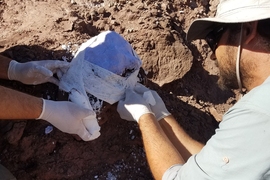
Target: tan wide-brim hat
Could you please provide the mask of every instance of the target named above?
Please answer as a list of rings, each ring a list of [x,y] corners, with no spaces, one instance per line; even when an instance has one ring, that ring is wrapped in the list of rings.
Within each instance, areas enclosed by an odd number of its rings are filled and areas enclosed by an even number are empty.
[[[239,23],[248,22],[265,19],[270,18],[270,0],[220,0],[220,2],[217,8],[216,16],[211,18],[203,18],[195,20],[191,25],[187,33],[187,40],[190,41],[198,39],[204,39],[206,35],[210,32],[215,24],[220,23]]]

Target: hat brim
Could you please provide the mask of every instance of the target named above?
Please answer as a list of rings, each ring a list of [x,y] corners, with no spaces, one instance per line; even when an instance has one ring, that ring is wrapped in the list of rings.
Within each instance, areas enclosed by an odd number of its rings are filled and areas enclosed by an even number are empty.
[[[213,28],[216,24],[225,23],[241,23],[255,21],[270,18],[270,7],[258,7],[255,9],[249,9],[247,8],[240,11],[238,8],[238,11],[235,10],[225,14],[220,15],[219,17],[207,18],[203,18],[195,20],[191,25],[187,33],[187,41],[190,41],[198,39],[204,39],[206,36]],[[245,14],[245,16],[242,15]]]
[[[204,39],[208,33],[212,31],[214,29],[212,28],[216,23],[220,23],[221,22],[217,21],[217,18],[203,18],[201,19],[195,20],[191,25],[187,33],[187,41],[190,41],[198,39]]]

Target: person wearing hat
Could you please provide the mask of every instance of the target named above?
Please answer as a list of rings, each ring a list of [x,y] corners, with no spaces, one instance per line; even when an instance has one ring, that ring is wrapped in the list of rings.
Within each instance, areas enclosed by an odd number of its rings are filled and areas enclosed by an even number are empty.
[[[125,99],[121,100],[118,104],[117,110],[123,119],[132,120],[136,120],[139,124],[149,165],[155,179],[182,179],[180,180],[227,179],[231,180],[248,179],[254,180],[263,179],[270,179],[270,143],[269,139],[270,135],[270,98],[269,94],[270,88],[270,0],[220,0],[215,17],[198,19],[192,23],[187,33],[187,39],[190,41],[197,39],[205,39],[213,53],[211,58],[216,60],[220,71],[218,83],[222,88],[240,89],[243,94],[242,98],[224,114],[223,119],[215,133],[205,145],[194,140],[189,136],[185,132],[168,111],[165,106],[162,100],[156,92],[150,90],[145,87],[137,87],[133,90],[127,90]],[[147,91],[151,91],[156,102],[153,106],[145,101],[144,95]]]
[[[0,104],[0,119],[4,120],[33,119],[42,119],[47,121],[63,132],[79,135],[84,141],[89,141],[91,136],[84,126],[82,119],[90,115],[91,111],[71,102],[65,101],[57,101],[47,100],[29,95],[0,85],[0,95],[1,99]],[[59,85],[59,81],[52,75],[56,72],[63,71],[69,67],[69,63],[57,60],[51,60],[33,61],[24,63],[20,63],[7,57],[0,55],[0,78],[18,81],[25,84],[34,85],[49,82]],[[12,180],[16,179],[4,166],[0,165],[0,180]]]

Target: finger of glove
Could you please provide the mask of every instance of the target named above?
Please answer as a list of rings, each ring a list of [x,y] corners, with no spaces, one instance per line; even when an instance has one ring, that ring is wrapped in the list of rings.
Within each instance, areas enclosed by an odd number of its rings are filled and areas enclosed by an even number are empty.
[[[79,135],[81,139],[85,141],[89,141],[92,140],[91,135],[87,130],[83,124],[82,122],[81,125],[81,126],[78,132],[77,131],[77,135]]]
[[[49,77],[53,76],[53,72],[45,67],[37,65],[35,65],[33,72],[42,74],[43,75],[46,77]]]
[[[59,80],[56,78],[52,76],[52,77],[47,80],[47,82],[53,83],[54,84],[58,86],[59,86]]]
[[[60,79],[61,79],[64,73],[59,69],[55,72],[57,73],[57,77]]]
[[[45,67],[49,69],[53,72],[55,73],[58,69],[67,69],[70,65],[70,63],[64,61],[60,61],[56,60],[54,61],[53,60],[49,61],[49,62],[45,64]]]
[[[143,94],[145,92],[151,90],[149,89],[143,85],[139,83],[137,83],[134,88],[134,91],[140,94]]]
[[[117,111],[122,119],[123,119],[130,121],[136,121],[133,117],[131,113],[126,109],[125,104],[123,100],[120,100],[118,103],[117,107]]]
[[[156,101],[152,93],[153,92],[149,90],[149,91],[144,92],[142,96],[147,103],[153,106],[156,104]]]
[[[151,90],[151,92],[157,103],[160,102],[164,103],[160,96],[159,95],[156,91]]]
[[[79,119],[83,119],[91,115],[95,114],[95,112],[90,110],[90,109],[85,108],[81,106],[71,102],[68,102],[74,105],[75,106],[77,107],[75,108],[73,108],[73,112],[75,111],[80,112],[78,116]],[[72,113],[72,110],[71,111]]]
[[[139,83],[137,83],[134,88],[134,91],[137,93],[141,94],[144,99],[148,104],[155,105],[156,103],[156,102],[152,94],[153,91],[149,89],[143,85]]]
[[[146,103],[141,95],[137,93],[130,89],[127,89],[125,94],[125,98],[124,102],[127,104],[146,104]]]
[[[171,115],[171,114],[167,109],[163,101],[156,91],[151,91],[153,96],[154,97],[156,101],[156,105],[152,106],[151,107],[151,108],[156,116],[156,117],[158,121],[169,115]]]

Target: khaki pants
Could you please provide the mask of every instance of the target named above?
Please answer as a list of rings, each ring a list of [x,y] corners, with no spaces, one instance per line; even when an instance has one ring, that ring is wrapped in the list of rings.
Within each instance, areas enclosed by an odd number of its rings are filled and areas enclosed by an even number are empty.
[[[0,163],[0,179],[3,180],[16,180],[16,179],[11,173],[11,172],[2,165]]]

